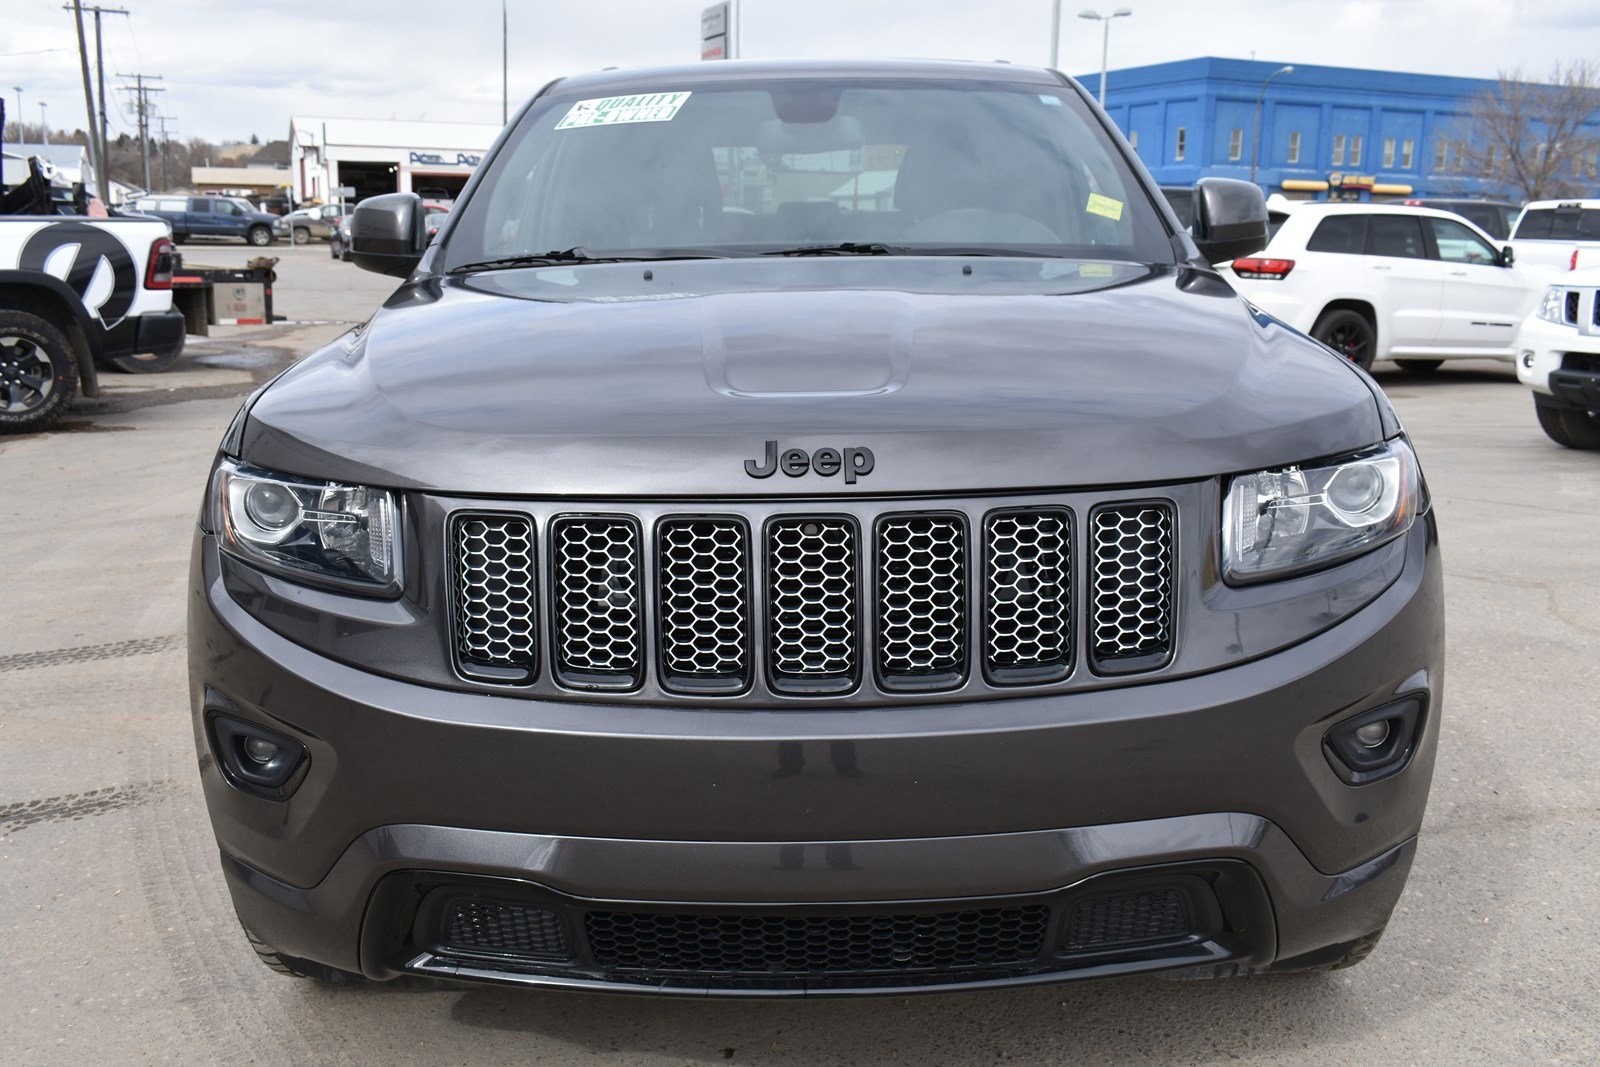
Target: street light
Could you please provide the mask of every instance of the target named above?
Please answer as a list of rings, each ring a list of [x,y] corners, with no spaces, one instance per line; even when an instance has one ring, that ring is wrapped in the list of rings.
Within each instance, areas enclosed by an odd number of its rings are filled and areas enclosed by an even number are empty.
[[[17,96],[17,109],[15,119],[17,126],[19,141],[21,138],[21,131],[24,120],[23,106],[22,102],[23,98],[23,88],[20,86],[12,86]]]
[[[46,102],[41,101],[39,105],[41,116],[41,121],[40,126],[42,143],[48,145],[48,128],[46,120]]]
[[[1273,72],[1263,84],[1256,105],[1254,120],[1254,131],[1252,147],[1252,160],[1250,174],[1250,182],[1255,183],[1259,154],[1259,148],[1262,108],[1266,92],[1272,81],[1281,75],[1291,74],[1294,70],[1293,65],[1286,65]]]
[[[1050,59],[1050,68],[1055,69],[1059,68],[1059,50],[1062,0],[1053,0],[1052,13]]]
[[[1085,9],[1078,14],[1083,19],[1100,21],[1103,26],[1102,66],[1099,90],[1099,103],[1103,109],[1105,105],[1108,51],[1109,45],[1109,28],[1111,21],[1116,18],[1131,16],[1133,10],[1122,6],[1109,15],[1103,15],[1093,10]]]

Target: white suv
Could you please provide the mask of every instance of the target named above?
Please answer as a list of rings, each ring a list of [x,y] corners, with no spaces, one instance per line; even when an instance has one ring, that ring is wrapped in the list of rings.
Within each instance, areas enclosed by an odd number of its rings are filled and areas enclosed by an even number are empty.
[[[1393,359],[1409,370],[1435,370],[1444,359],[1474,357],[1513,360],[1516,329],[1538,300],[1542,281],[1512,266],[1511,259],[1479,228],[1453,213],[1418,207],[1353,203],[1304,205],[1291,214],[1263,251],[1221,268],[1237,290],[1258,308],[1327,344],[1365,369],[1378,359]]]
[[[1551,439],[1569,448],[1600,449],[1600,266],[1571,272],[1545,290],[1536,311],[1525,320],[1517,337],[1517,372],[1520,380],[1532,388],[1540,425]]]

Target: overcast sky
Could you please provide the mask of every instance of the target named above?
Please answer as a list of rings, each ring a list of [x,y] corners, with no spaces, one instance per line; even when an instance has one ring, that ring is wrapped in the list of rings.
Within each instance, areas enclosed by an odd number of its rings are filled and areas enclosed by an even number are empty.
[[[98,0],[134,14],[106,17],[107,72],[161,74],[167,91],[155,99],[171,130],[216,140],[285,137],[290,114],[496,122],[500,120],[500,0],[227,0]],[[1206,55],[1480,76],[1514,65],[1541,72],[1563,59],[1600,56],[1600,0],[1122,0],[1135,14],[1112,25],[1110,63],[1113,68]],[[873,55],[994,59],[1043,65],[1049,58],[1050,0],[743,0],[746,57]],[[708,0],[509,0],[511,108],[552,77],[607,66],[631,67],[698,60],[699,13]],[[58,0],[0,0],[0,87],[10,114],[22,85],[24,120],[37,123],[42,100],[51,128],[85,125],[74,22]],[[1110,11],[1119,0],[1065,0],[1061,67],[1079,75],[1099,70],[1100,26],[1074,17],[1088,2]],[[133,128],[133,108],[119,92],[110,111],[113,131]]]

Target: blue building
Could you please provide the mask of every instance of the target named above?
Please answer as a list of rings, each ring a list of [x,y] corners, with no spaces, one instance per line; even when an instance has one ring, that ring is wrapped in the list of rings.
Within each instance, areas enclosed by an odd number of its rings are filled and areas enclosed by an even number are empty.
[[[1284,63],[1207,57],[1111,71],[1107,77],[1106,108],[1160,184],[1189,186],[1202,176],[1251,178],[1259,97],[1260,147],[1254,178],[1268,193],[1281,192],[1292,198],[1345,199],[1503,194],[1469,171],[1461,147],[1470,134],[1466,117],[1471,98],[1496,86],[1493,80],[1295,64],[1292,72],[1272,77]],[[1099,73],[1079,78],[1091,93],[1099,89]]]

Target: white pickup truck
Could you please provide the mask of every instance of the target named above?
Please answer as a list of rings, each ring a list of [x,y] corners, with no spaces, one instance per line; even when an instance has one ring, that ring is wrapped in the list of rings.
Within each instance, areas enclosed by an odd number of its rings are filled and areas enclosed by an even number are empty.
[[[1519,215],[1509,240],[1518,266],[1548,279],[1561,273],[1600,265],[1600,199],[1563,201],[1549,200],[1529,202]]]
[[[0,215],[0,433],[42,430],[57,420],[80,390],[85,396],[98,396],[97,364],[135,373],[165,369],[183,351],[186,319],[172,307],[173,246],[166,223],[154,218]]]
[[[1569,448],[1600,450],[1600,265],[1558,276],[1544,293],[1534,313],[1521,326],[1517,340],[1517,370],[1520,380],[1532,389],[1540,426],[1551,439]]]

